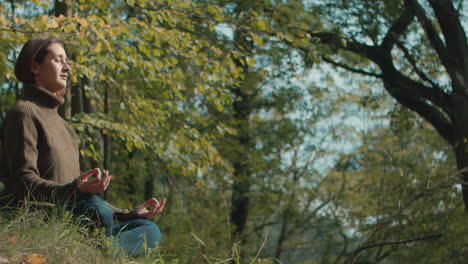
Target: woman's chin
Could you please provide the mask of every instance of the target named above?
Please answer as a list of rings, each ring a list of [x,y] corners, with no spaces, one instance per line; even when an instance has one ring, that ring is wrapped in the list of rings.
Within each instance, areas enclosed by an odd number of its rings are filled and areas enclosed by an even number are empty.
[[[58,90],[55,92],[53,93],[57,96],[64,97],[66,92],[66,87],[65,87],[63,88],[62,88]]]

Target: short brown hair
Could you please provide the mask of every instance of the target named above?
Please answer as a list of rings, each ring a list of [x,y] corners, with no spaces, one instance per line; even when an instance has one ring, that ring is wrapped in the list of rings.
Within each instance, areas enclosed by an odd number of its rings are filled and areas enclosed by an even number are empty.
[[[48,48],[50,44],[54,43],[58,43],[64,47],[63,41],[54,36],[45,34],[41,34],[27,41],[22,48],[15,65],[15,74],[18,80],[24,83],[35,83],[35,77],[32,71],[33,60],[38,63],[42,63],[44,59],[48,52]]]

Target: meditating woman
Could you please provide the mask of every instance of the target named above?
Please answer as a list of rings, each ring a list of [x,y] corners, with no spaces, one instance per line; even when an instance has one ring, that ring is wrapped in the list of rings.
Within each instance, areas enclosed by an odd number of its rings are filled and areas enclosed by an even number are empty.
[[[161,239],[161,234],[157,225],[151,220],[163,210],[165,199],[160,202],[153,198],[145,202],[132,211],[115,208],[101,199],[97,194],[106,190],[111,180],[108,170],[102,172],[98,167],[80,175],[78,141],[73,129],[58,115],[57,108],[64,103],[68,79],[71,69],[67,62],[67,55],[62,42],[54,36],[40,35],[26,42],[20,53],[15,66],[15,75],[24,85],[23,94],[8,112],[2,127],[2,149],[7,172],[5,191],[15,202],[22,201],[51,202],[69,208],[75,214],[89,216],[98,226],[106,228],[106,234],[113,237],[114,245],[133,255],[143,254],[145,246],[153,249]]]

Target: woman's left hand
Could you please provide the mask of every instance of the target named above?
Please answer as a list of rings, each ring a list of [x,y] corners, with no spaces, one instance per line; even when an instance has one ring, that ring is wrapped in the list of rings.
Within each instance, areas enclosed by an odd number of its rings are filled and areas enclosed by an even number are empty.
[[[139,206],[138,205],[137,211],[138,217],[141,218],[151,219],[162,212],[163,209],[166,202],[165,198],[160,202],[154,198],[150,199]]]

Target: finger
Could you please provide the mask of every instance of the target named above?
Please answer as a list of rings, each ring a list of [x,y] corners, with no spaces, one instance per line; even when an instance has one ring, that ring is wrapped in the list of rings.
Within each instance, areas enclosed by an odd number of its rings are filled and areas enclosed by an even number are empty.
[[[101,181],[103,186],[107,186],[108,184],[109,179],[109,175],[108,170],[104,170],[103,173],[103,177],[102,175]]]
[[[109,185],[110,183],[111,176],[109,176],[105,184],[105,188],[106,190]]]
[[[101,180],[101,171],[98,167],[97,170],[96,178],[99,180]]]
[[[139,210],[146,209],[147,206],[148,208],[150,200],[149,200],[147,201],[146,201],[138,206],[138,208]]]
[[[156,214],[160,214],[162,211],[165,205],[166,201],[165,197],[161,202],[161,203],[156,213]]]
[[[152,219],[153,218],[157,215],[158,207],[156,206],[154,207],[148,212],[147,217],[148,219]]]
[[[87,180],[88,178],[97,173],[98,168],[96,168],[94,169],[89,171],[84,174],[83,174],[79,176],[79,180],[83,182]]]
[[[89,187],[91,189],[95,192],[93,193],[97,193],[105,191],[106,188],[105,183],[103,180],[104,179],[98,179],[96,178],[86,183]]]
[[[107,179],[109,176],[109,171],[108,170],[104,170],[103,173],[102,181],[103,180],[107,180]]]
[[[107,175],[108,175],[107,180],[107,184],[108,186],[112,177],[109,173],[109,171],[107,171]]]
[[[158,205],[154,207],[152,211],[154,211],[155,216],[156,215],[160,213],[164,207],[165,201],[165,199],[163,199],[160,203],[156,204]]]
[[[150,220],[151,219],[155,217],[153,216],[156,216],[160,210],[159,208],[161,207],[160,203],[154,198],[152,198],[155,202],[155,206],[152,208],[151,209],[148,214]]]
[[[101,182],[101,180],[96,178],[93,179],[89,181],[86,181],[87,184],[92,185],[99,185]]]
[[[148,200],[141,205],[140,206],[140,207],[147,208],[153,204],[154,204],[158,203],[156,199],[154,198],[152,198]]]

